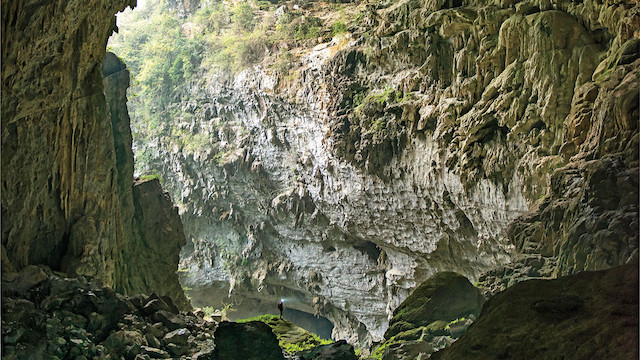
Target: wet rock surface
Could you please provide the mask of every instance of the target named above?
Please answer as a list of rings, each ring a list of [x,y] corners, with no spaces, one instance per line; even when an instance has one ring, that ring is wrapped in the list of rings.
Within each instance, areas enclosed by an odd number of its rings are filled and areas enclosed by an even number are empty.
[[[602,271],[584,272],[551,280],[530,280],[519,283],[496,295],[487,301],[479,318],[458,341],[448,348],[433,355],[432,359],[521,359],[526,358],[563,359],[633,359],[638,357],[638,263],[634,263]]]

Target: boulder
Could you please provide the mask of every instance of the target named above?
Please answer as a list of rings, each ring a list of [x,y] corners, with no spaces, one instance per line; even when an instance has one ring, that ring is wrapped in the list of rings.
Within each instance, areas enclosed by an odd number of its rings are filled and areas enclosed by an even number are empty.
[[[301,360],[357,360],[358,358],[355,354],[353,346],[349,344],[347,344],[345,340],[340,340],[331,344],[318,346],[314,348],[300,352],[297,354]]]
[[[43,282],[49,278],[49,276],[43,268],[33,265],[29,265],[20,271],[12,281],[8,282],[3,281],[2,290],[3,295],[13,293],[23,294],[37,285]]]
[[[168,333],[164,336],[163,340],[165,344],[171,343],[176,344],[182,344],[182,345],[186,344],[191,333],[188,329],[184,328],[176,330],[175,330]]]
[[[272,360],[283,360],[284,358],[276,337],[269,326],[259,320],[245,323],[225,322],[220,323],[214,335],[216,348],[214,350],[213,356],[219,360],[247,360],[251,359]]]
[[[170,358],[170,357],[169,353],[161,349],[147,346],[141,346],[141,349],[142,353],[154,358]]]
[[[638,264],[634,263],[603,271],[585,272],[552,280],[530,280],[521,282],[494,296],[484,306],[481,314],[472,327],[450,347],[432,355],[432,359],[446,360],[453,359],[638,359]]]
[[[186,321],[178,315],[162,310],[158,310],[153,316],[154,321],[160,322],[164,325],[171,330],[175,330],[186,327]]]
[[[482,305],[486,300],[479,290],[472,285],[464,276],[453,272],[440,272],[425,281],[406,299],[400,305],[394,312],[389,328],[385,333],[384,338],[388,339],[401,332],[431,324],[435,321],[440,320],[448,322],[471,315],[477,316],[480,312]]]
[[[170,343],[166,345],[166,347],[171,354],[175,356],[181,356],[187,353],[188,347],[186,344],[178,344]]]
[[[162,300],[158,298],[157,298],[149,300],[142,309],[142,312],[147,315],[149,315],[153,314],[158,311],[161,310],[172,312],[169,306]]]

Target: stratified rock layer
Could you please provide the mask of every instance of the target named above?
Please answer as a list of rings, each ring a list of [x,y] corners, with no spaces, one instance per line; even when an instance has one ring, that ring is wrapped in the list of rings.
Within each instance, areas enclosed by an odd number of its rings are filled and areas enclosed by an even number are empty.
[[[585,272],[552,280],[531,280],[517,284],[493,297],[486,303],[478,320],[468,329],[467,333],[450,347],[433,355],[433,359],[632,359],[638,358],[638,264],[634,263],[603,271]]]

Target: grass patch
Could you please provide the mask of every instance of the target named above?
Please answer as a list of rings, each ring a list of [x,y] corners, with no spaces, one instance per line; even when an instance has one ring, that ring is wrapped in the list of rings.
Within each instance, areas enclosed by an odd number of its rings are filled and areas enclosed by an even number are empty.
[[[259,321],[263,322],[271,327],[273,332],[278,337],[280,347],[287,353],[293,353],[314,348],[321,345],[331,344],[334,341],[321,338],[317,335],[301,328],[290,322],[284,319],[280,319],[279,316],[267,314],[237,321],[239,323],[243,323],[253,321]]]

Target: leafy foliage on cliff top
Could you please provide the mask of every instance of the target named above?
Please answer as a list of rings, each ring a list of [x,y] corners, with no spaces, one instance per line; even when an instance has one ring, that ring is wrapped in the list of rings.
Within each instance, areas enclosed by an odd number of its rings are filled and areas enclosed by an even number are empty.
[[[247,67],[261,63],[286,76],[299,61],[300,53],[308,50],[320,40],[325,41],[337,34],[347,31],[350,16],[342,10],[346,5],[314,3],[312,8],[302,8],[289,2],[243,1],[236,2],[216,1],[204,3],[192,14],[182,14],[163,0],[148,0],[138,8],[126,11],[118,16],[118,33],[113,35],[109,42],[109,49],[123,59],[130,71],[132,85],[129,91],[129,107],[134,138],[138,144],[144,144],[141,149],[137,149],[136,168],[139,173],[153,169],[153,146],[146,145],[162,139],[163,143],[193,153],[199,150],[216,148],[217,140],[205,134],[193,132],[191,127],[185,128],[183,124],[192,124],[197,116],[194,109],[185,109],[183,105],[193,100],[189,94],[199,87],[203,95],[207,92],[207,75],[220,74],[231,74]],[[234,149],[221,149],[220,153],[228,153]],[[225,124],[213,124],[220,130]],[[212,129],[211,136],[215,137],[216,129]]]
[[[266,314],[259,316],[236,321],[240,323],[252,321],[261,321],[270,326],[277,337],[279,341],[281,348],[288,353],[294,353],[313,348],[320,345],[324,345],[334,343],[330,340],[322,339],[317,335],[301,328],[290,322],[275,315]]]

